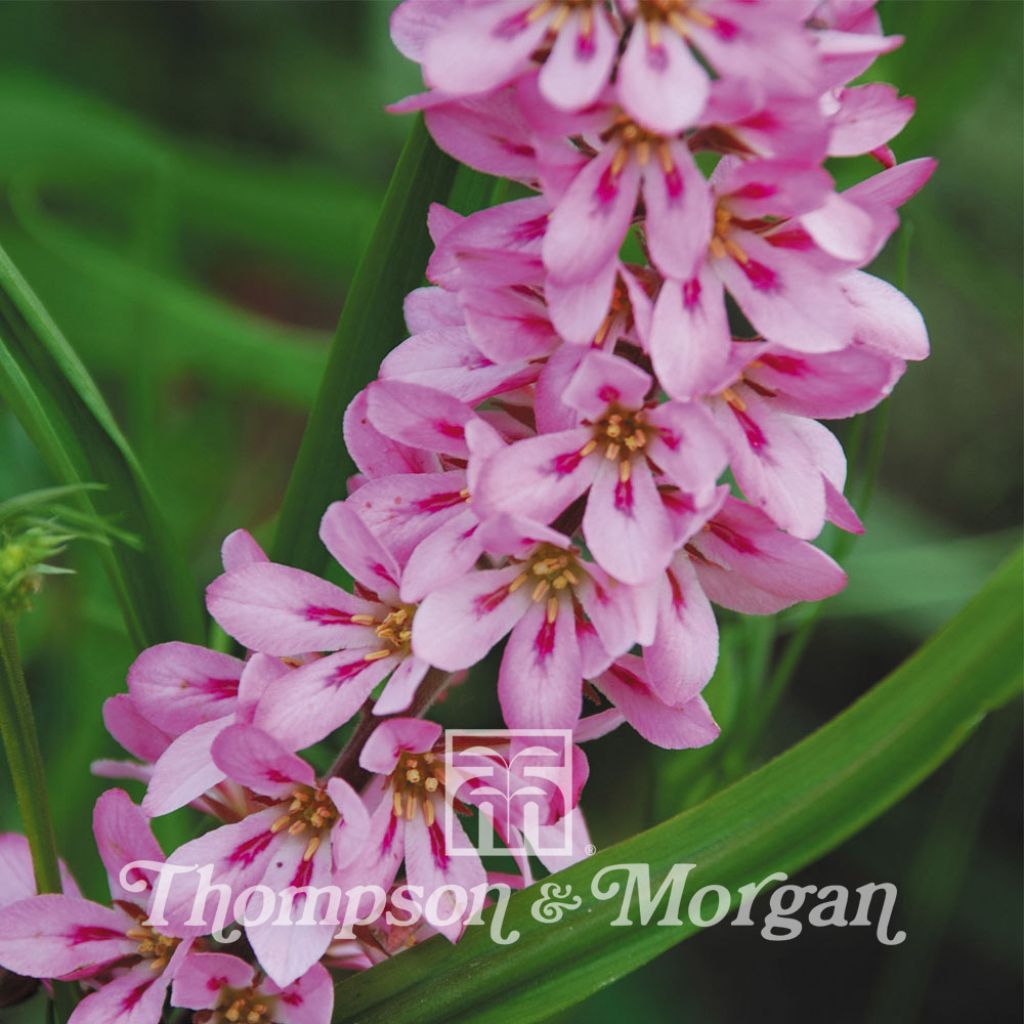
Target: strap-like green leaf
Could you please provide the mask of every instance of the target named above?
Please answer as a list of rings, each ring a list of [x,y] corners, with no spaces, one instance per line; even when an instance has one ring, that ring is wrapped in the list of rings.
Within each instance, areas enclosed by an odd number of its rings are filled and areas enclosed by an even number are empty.
[[[132,638],[139,647],[171,638],[201,640],[199,605],[194,585],[167,529],[139,465],[89,373],[7,255],[0,248],[0,397],[13,411],[58,478],[66,484],[100,483],[105,489],[81,495],[81,501],[140,540],[140,551],[119,543],[103,553]]]
[[[379,220],[346,299],[316,402],[311,412],[283,504],[272,554],[275,560],[315,571],[321,569],[326,557],[316,531],[320,518],[329,502],[344,497],[346,480],[355,468],[342,442],[342,419],[346,407],[361,388],[375,378],[382,359],[404,336],[403,301],[407,293],[420,284],[431,247],[425,217],[431,203],[448,199],[457,164],[437,148],[430,138],[421,117],[414,125],[388,189]]]
[[[530,916],[537,889],[512,896],[503,931],[519,930],[522,936],[514,946],[495,945],[483,927],[472,927],[455,948],[438,938],[342,983],[337,990],[337,1020],[397,1024],[461,1021],[530,1024],[577,1002],[695,932],[694,925],[611,927],[623,900],[598,901],[591,893],[591,880],[600,869],[616,864],[649,863],[653,893],[676,862],[696,864],[687,882],[687,895],[713,882],[735,893],[740,885],[759,882],[774,871],[793,872],[833,848],[891,806],[957,750],[984,714],[1007,700],[1020,685],[1021,557],[1018,551],[954,619],[884,681],[830,723],[759,770],[696,807],[560,873],[556,881],[584,899],[581,908],[569,912],[559,924],[540,924]]]

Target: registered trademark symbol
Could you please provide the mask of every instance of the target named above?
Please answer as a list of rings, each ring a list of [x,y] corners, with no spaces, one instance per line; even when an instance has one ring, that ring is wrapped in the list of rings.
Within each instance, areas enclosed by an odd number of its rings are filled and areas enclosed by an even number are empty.
[[[596,851],[596,847],[592,844],[587,844],[584,849],[585,854],[588,856],[593,855]]]

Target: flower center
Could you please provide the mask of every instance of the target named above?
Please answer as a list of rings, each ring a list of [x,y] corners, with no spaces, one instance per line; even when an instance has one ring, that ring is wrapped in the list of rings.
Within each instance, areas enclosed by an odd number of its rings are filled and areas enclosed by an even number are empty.
[[[256,992],[251,987],[243,990],[225,989],[217,1008],[211,1012],[207,1011],[208,1015],[197,1014],[195,1020],[204,1024],[220,1024],[224,1022],[231,1024],[269,1024],[273,1020],[275,1000]]]
[[[424,820],[428,828],[433,825],[435,818],[433,798],[435,794],[443,793],[444,785],[443,762],[431,751],[423,753],[403,753],[390,779],[393,792],[393,813],[410,821],[414,818],[417,807],[421,806]]]
[[[618,146],[609,169],[610,176],[617,176],[634,153],[641,168],[650,161],[652,153],[656,154],[666,178],[673,180],[678,177],[678,172],[669,147],[669,140],[664,136],[648,131],[625,114],[619,114],[609,129],[602,134],[602,139]]]
[[[384,646],[365,655],[365,661],[375,661],[395,654],[408,655],[411,649],[412,623],[416,609],[416,605],[403,605],[392,610],[380,621],[369,615],[355,615],[351,617],[354,623],[373,627],[375,635],[383,642]]]
[[[742,248],[731,236],[733,213],[720,202],[716,207],[715,216],[714,233],[709,245],[712,255],[718,259],[730,255],[741,264],[746,264],[750,261],[747,254]]]
[[[324,789],[307,786],[299,786],[292,792],[292,800],[287,810],[271,825],[271,832],[276,833],[286,829],[289,835],[297,836],[308,834],[309,838],[303,856],[304,861],[310,861],[322,842],[324,834],[339,820],[340,814]]]
[[[173,952],[181,940],[177,938],[161,935],[148,926],[140,924],[127,930],[126,936],[137,943],[137,954],[145,960],[149,960],[149,967],[154,972],[160,971],[167,965]]]

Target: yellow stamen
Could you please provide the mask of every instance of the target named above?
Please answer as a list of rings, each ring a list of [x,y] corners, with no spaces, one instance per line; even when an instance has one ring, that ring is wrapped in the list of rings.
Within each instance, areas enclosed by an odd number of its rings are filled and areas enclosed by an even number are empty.
[[[382,659],[389,656],[392,652],[387,649],[381,649],[365,654],[363,660],[370,662]]]
[[[321,843],[321,839],[320,835],[316,835],[310,838],[303,855],[303,861],[307,862],[311,860],[317,851]]]
[[[549,580],[544,579],[539,581],[531,596],[533,601],[540,601],[546,594],[550,586]]]
[[[553,624],[557,619],[559,607],[559,602],[557,597],[553,596],[548,599],[546,611],[546,615],[548,623]]]
[[[619,463],[619,479],[623,484],[629,481],[631,473],[631,462],[625,460]]]
[[[508,589],[509,593],[513,593],[529,579],[528,573],[522,573],[509,584]]]
[[[377,620],[372,616],[368,614],[363,614],[362,613],[351,616],[351,622],[359,625],[372,626],[377,624]]]

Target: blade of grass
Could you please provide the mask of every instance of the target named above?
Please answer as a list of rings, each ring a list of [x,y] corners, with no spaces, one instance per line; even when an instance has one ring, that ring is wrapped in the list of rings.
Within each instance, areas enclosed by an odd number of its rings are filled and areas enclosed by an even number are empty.
[[[4,250],[0,247],[0,396],[10,407],[59,480],[66,484],[101,483],[106,489],[78,497],[84,511],[110,519],[140,540],[140,550],[117,544],[104,552],[104,560],[132,640],[139,647],[169,639],[201,640],[201,620],[196,590],[137,460],[85,367]]]

